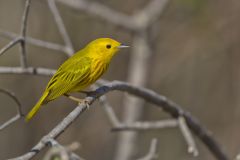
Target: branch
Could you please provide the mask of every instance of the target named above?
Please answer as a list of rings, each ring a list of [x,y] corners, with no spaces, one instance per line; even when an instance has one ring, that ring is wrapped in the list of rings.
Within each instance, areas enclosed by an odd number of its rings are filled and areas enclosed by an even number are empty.
[[[145,156],[142,158],[137,159],[139,160],[153,160],[158,158],[157,151],[158,144],[158,140],[155,138],[151,141],[150,150],[149,148],[149,153]]]
[[[38,75],[47,76],[51,76],[57,71],[55,70],[46,68],[36,67],[29,67],[25,68],[19,67],[8,67],[0,66],[0,74],[23,74]]]
[[[28,43],[36,46],[45,48],[58,51],[63,52],[67,54],[68,52],[68,48],[62,45],[56,43],[50,42],[45,41],[30,37],[25,37],[26,44],[27,43]],[[6,31],[4,31],[0,30],[0,35],[5,38],[10,39],[14,39],[18,37],[18,35],[14,33]]]
[[[26,35],[27,23],[29,13],[30,5],[31,0],[26,0],[25,5],[24,12],[22,17],[21,30],[20,34],[21,40],[20,44],[21,44],[20,50],[21,48],[21,54],[20,58],[21,66],[24,68],[28,67],[27,66],[26,50],[25,39]]]
[[[79,11],[83,11],[89,14],[97,16],[109,22],[113,23],[113,24],[124,28],[130,30],[135,30],[135,25],[130,17],[122,13],[115,11],[112,9],[106,6],[96,2],[85,0],[67,0],[69,1],[63,0],[56,0],[63,4],[72,8]]]
[[[4,54],[7,50],[11,48],[15,45],[21,41],[21,38],[17,37],[11,41],[5,46],[2,48],[1,48],[0,52],[0,56]]]
[[[167,7],[166,7],[170,0],[152,0],[147,6],[140,11],[133,15],[132,18],[135,24],[137,30],[138,29],[140,31],[146,30],[148,27],[152,25],[155,21],[159,19],[163,12]]]
[[[180,116],[184,117],[188,126],[193,132],[208,148],[213,154],[217,158],[221,160],[227,160],[228,158],[226,154],[212,136],[212,134],[202,126],[201,125],[189,112],[185,112],[180,106],[176,104],[172,101],[167,99],[166,97],[159,95],[155,92],[148,89],[143,88],[139,87],[136,87],[124,82],[114,81],[114,82],[104,85],[95,91],[101,95],[106,93],[110,91],[117,90],[130,93],[138,97],[140,97],[151,103],[156,105],[161,108],[172,116],[172,117],[177,118]]]
[[[178,122],[174,119],[170,119],[168,120],[163,120],[151,122],[132,122],[128,124],[129,123],[124,124],[124,123],[118,125],[113,128],[112,131],[124,131],[129,130],[133,131],[144,130],[153,130],[167,128],[173,128],[178,126]]]
[[[57,25],[57,27],[65,43],[67,50],[66,49],[68,56],[69,56],[73,55],[74,51],[72,43],[68,34],[65,27],[62,19],[56,6],[55,1],[56,0],[48,0],[48,3],[50,10],[52,13],[54,17],[54,19]]]
[[[195,134],[208,148],[217,159],[224,160],[228,160],[226,153],[222,150],[220,146],[214,139],[207,129],[201,126],[197,120],[191,115],[187,112],[184,111],[181,107],[165,97],[157,94],[157,93],[151,90],[143,88],[133,86],[124,82],[114,81],[105,85],[95,90],[94,94],[85,98],[85,100],[89,101],[90,105],[97,99],[103,95],[109,92],[116,90],[129,93],[142,98],[151,103],[156,105],[164,110],[168,113],[173,117],[176,118],[180,116],[184,117],[188,126]],[[50,139],[55,139],[75,121],[78,116],[84,112],[87,108],[87,104],[80,104],[69,114],[49,133],[45,136],[33,147],[32,151],[12,160],[27,160],[33,157],[46,146],[46,142]]]
[[[2,131],[2,130],[10,125],[19,119],[24,116],[22,110],[22,106],[20,102],[13,92],[7,91],[9,90],[1,89],[0,87],[0,92],[1,92],[7,95],[12,99],[14,100],[14,101],[17,105],[17,114],[13,117],[7,121],[5,122],[1,125],[0,126],[0,131]]]
[[[106,96],[104,95],[100,97],[99,100],[100,103],[103,107],[107,116],[113,127],[116,127],[121,125],[122,124],[118,119],[114,111],[113,112],[113,108],[111,107],[106,99]]]
[[[194,155],[192,156],[196,156],[195,157],[199,155],[199,153],[194,140],[192,135],[187,125],[186,126],[186,122],[184,118],[182,117],[180,117],[178,118],[180,131],[182,132],[182,134],[184,137],[188,145],[188,152],[192,154]]]
[[[52,147],[46,154],[43,159],[46,160],[51,160],[55,158],[53,157],[57,157],[58,159],[65,160],[85,160],[74,153],[72,151],[77,149],[79,146],[79,144],[74,143],[69,146],[63,146],[56,141],[57,140],[51,139],[47,142],[47,143],[51,145]]]
[[[149,121],[148,123],[147,121],[143,122],[134,122],[128,123],[120,122],[115,113],[112,107],[108,102],[105,95],[104,95],[99,98],[99,101],[101,105],[102,105],[110,122],[111,122],[113,127],[112,130],[113,131],[127,131],[125,130],[131,131],[148,130],[161,129],[166,128],[170,128],[177,127],[178,125],[178,121],[175,119],[164,120],[151,122]],[[98,83],[102,84],[106,84],[107,83],[106,80],[99,80]],[[92,88],[96,89],[96,85],[95,84]]]
[[[123,13],[118,12],[106,6],[96,2],[93,2],[85,0],[77,0],[79,1],[73,0],[67,0],[69,1],[61,0],[56,0],[74,9],[86,12],[86,13],[94,15],[99,17],[113,24],[124,28],[131,31],[141,31],[146,29],[147,27],[153,25],[151,24],[155,22],[155,20],[159,18],[166,6],[170,0],[153,0],[141,11],[133,15],[126,15]]]

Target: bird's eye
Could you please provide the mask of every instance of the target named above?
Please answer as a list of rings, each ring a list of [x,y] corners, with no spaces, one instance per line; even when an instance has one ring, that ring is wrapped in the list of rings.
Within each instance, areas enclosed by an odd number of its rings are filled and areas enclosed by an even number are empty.
[[[109,44],[105,46],[107,47],[105,48],[110,49],[111,47],[111,45]]]

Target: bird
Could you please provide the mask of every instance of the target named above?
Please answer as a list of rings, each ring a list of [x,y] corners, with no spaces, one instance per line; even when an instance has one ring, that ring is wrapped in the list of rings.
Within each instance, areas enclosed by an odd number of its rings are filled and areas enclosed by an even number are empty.
[[[70,93],[83,91],[84,89],[88,87],[100,78],[107,70],[112,59],[121,48],[125,48],[130,47],[123,44],[113,39],[109,38],[99,38],[94,40],[89,43],[82,49],[77,52],[63,63],[60,66],[52,77],[49,81],[41,97],[35,105],[25,117],[25,121],[27,122],[35,115],[42,105],[46,105],[49,102],[54,100],[59,97],[63,95],[67,96],[71,99],[80,103],[84,101],[83,99],[79,99],[69,95]]]

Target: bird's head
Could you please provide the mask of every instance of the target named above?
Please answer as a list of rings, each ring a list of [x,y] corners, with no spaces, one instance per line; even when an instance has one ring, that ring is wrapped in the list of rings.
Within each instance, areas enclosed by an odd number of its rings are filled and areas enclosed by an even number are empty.
[[[100,38],[90,42],[87,46],[88,50],[92,56],[94,56],[99,57],[97,56],[108,58],[112,58],[121,48],[125,48],[130,47],[125,45],[124,45],[117,41],[110,38]]]

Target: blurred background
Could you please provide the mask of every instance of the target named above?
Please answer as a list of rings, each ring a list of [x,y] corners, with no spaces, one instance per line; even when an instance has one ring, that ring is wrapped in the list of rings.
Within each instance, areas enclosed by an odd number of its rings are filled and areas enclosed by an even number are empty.
[[[149,88],[169,98],[182,106],[194,116],[205,126],[212,131],[215,138],[224,148],[232,159],[240,150],[240,143],[239,139],[240,127],[239,123],[240,119],[240,74],[239,70],[240,46],[240,1],[234,0],[168,0],[163,11],[156,16],[149,26],[139,31],[134,31],[112,23],[98,15],[90,14],[67,5],[63,2],[56,3],[72,43],[74,50],[78,50],[94,39],[101,37],[109,37],[130,45],[130,49],[122,50],[113,60],[108,71],[102,78],[109,80],[120,80],[125,81]],[[97,101],[90,109],[79,117],[77,121],[57,139],[62,145],[67,145],[73,142],[78,142],[82,145],[75,153],[89,160],[105,160],[116,159],[120,137],[118,132],[111,132],[111,125],[102,108]],[[4,130],[0,132],[0,159],[14,158],[28,151],[77,105],[64,97],[62,97],[44,107],[30,123],[26,123],[20,120]],[[159,159],[166,160],[215,159],[212,155],[200,141],[196,139],[200,154],[196,158],[187,153],[187,146],[178,128],[150,131],[143,131],[135,135],[134,151],[130,159],[136,159],[147,154],[152,137],[158,138],[159,144],[158,151]],[[13,91],[21,102],[25,113],[34,105],[42,93],[50,77],[27,75],[0,74],[0,87]],[[59,44],[65,44],[58,30],[53,16],[46,1],[32,0],[30,10],[27,31],[27,36],[42,40]],[[25,4],[24,0],[16,1],[0,0],[0,30],[18,33],[20,32],[21,20]],[[29,66],[56,69],[68,56],[62,52],[27,44],[27,57]],[[121,1],[115,0],[107,0],[95,1],[91,0],[90,3],[97,3],[108,7],[117,12],[128,15],[135,15],[144,9],[152,1],[144,0]],[[135,104],[144,105],[132,119],[147,120],[161,120],[170,116],[147,103],[135,102]],[[126,120],[126,101],[132,101],[125,98],[123,93],[115,92],[107,95],[108,99],[120,120]],[[0,93],[0,122],[2,123],[14,115],[16,111],[14,102],[4,94]],[[19,46],[15,46],[0,57],[0,66],[19,66]],[[0,36],[0,48],[4,47],[10,40]],[[41,159],[47,150],[45,150],[34,159]]]

